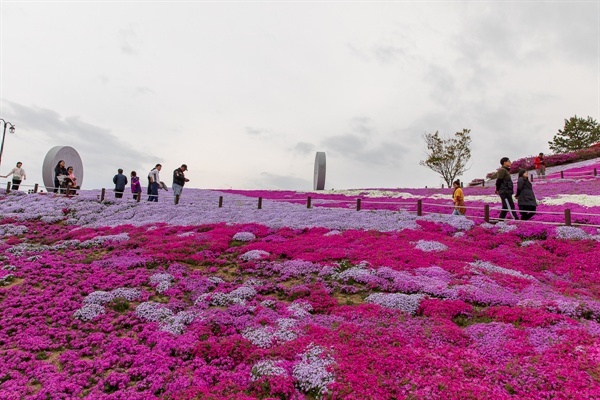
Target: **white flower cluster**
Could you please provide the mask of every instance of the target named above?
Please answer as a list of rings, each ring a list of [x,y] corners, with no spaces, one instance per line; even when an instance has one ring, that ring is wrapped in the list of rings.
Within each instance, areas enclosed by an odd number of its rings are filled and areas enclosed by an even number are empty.
[[[217,276],[212,276],[208,278],[208,281],[213,284],[218,285],[225,282],[223,279]]]
[[[163,320],[170,317],[174,316],[173,312],[159,303],[151,301],[147,301],[139,304],[136,308],[135,313],[138,317],[154,322]]]
[[[335,381],[333,372],[329,371],[329,367],[335,363],[334,359],[330,355],[326,353],[323,347],[311,343],[301,356],[301,361],[294,366],[292,375],[297,381],[297,385],[300,390],[304,392],[315,392],[322,397],[327,392],[327,386]]]
[[[286,342],[294,340],[298,337],[298,333],[293,329],[297,324],[297,320],[290,318],[282,318],[277,320],[277,327],[265,326],[254,328],[248,328],[242,332],[242,336],[256,346],[262,348],[268,348],[272,346],[274,342],[280,341],[281,342]]]
[[[251,250],[247,252],[238,257],[244,261],[248,261],[257,260],[269,257],[270,253],[267,252],[262,250]]]
[[[414,315],[418,308],[421,300],[425,296],[422,294],[413,294],[409,295],[400,293],[373,293],[366,298],[365,297],[365,302],[370,303],[377,304],[383,307],[393,309],[399,309],[409,314]]]
[[[536,243],[538,241],[534,240],[524,240],[526,241],[521,242],[521,247],[528,247]]]
[[[299,318],[303,318],[309,315],[312,310],[313,312],[313,308],[311,304],[305,301],[300,300],[296,300],[287,307],[287,308],[295,317]]]
[[[368,282],[368,277],[374,275],[374,269],[366,269],[362,266],[355,266],[338,273],[339,272],[334,272],[330,275],[333,279],[341,281],[346,282],[351,279],[355,281],[364,283]]]
[[[81,309],[77,310],[73,315],[74,317],[83,321],[88,321],[106,312],[104,307],[101,305],[91,303],[93,304],[88,304],[84,305]]]
[[[157,293],[162,293],[169,289],[173,285],[174,276],[168,273],[156,273],[150,277],[150,284],[157,284],[156,289]]]
[[[195,305],[204,302],[208,300],[208,304],[212,306],[219,306],[224,307],[233,304],[245,305],[247,300],[254,298],[257,293],[253,287],[249,286],[241,286],[228,293],[216,292],[202,294],[195,300]]]
[[[186,232],[176,235],[179,237],[187,237],[194,236],[195,234],[195,232],[191,231],[187,232]]]
[[[0,278],[0,286],[5,286],[10,284],[14,279],[14,275],[10,274],[8,274]]]
[[[10,224],[6,224],[1,226],[0,227],[0,236],[4,237],[11,236],[20,236],[26,234],[28,230],[27,226],[21,225]]]
[[[415,248],[426,252],[432,252],[434,251],[439,252],[444,251],[448,249],[448,247],[442,243],[436,241],[418,240],[420,241],[416,242]]]
[[[249,279],[245,282],[244,283],[245,286],[258,287],[262,286],[264,284],[261,280],[253,278]]]
[[[128,241],[130,238],[127,233],[120,233],[122,234],[112,235],[100,236],[81,242],[78,246],[85,248],[101,246],[105,243],[110,242],[119,242]]]
[[[238,232],[233,236],[233,240],[238,241],[249,242],[256,239],[256,237],[253,233],[249,232]]]
[[[524,274],[518,271],[497,266],[489,262],[482,261],[478,259],[477,261],[470,263],[471,266],[482,269],[487,271],[505,274],[518,277],[537,282],[538,280],[534,277],[528,274]]]
[[[250,377],[251,381],[255,381],[265,376],[275,376],[286,375],[287,373],[285,369],[277,365],[282,361],[272,360],[263,360],[256,363],[252,368],[250,373]]]
[[[160,322],[160,330],[171,333],[174,335],[179,335],[183,333],[186,327],[192,323],[196,319],[197,315],[194,311],[181,311],[176,314],[172,316],[168,316],[164,318]]]
[[[277,304],[275,300],[269,299],[265,300],[263,300],[260,304],[261,306],[271,308],[275,306]]]
[[[585,231],[580,228],[575,227],[571,226],[560,226],[556,228],[556,232],[557,238],[561,239],[582,240],[588,239],[591,237]]]

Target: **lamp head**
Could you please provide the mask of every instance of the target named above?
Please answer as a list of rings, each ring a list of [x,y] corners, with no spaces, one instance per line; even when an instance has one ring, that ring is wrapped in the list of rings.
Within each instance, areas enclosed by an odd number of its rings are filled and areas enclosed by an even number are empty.
[[[9,132],[12,134],[14,134],[15,130],[15,128],[16,127],[12,126],[9,128]]]

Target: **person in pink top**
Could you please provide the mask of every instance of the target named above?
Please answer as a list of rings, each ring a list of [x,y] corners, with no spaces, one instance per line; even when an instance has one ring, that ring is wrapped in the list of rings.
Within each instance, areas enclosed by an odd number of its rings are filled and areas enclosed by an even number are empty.
[[[67,176],[64,181],[65,181],[66,185],[69,190],[69,194],[75,194],[75,189],[76,189],[80,188],[77,186],[76,178],[73,172],[73,168],[74,167],[70,166],[67,169]]]

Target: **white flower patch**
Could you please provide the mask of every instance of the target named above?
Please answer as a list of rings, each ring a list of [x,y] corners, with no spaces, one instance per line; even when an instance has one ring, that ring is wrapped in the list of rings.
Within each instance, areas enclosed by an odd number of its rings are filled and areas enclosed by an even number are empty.
[[[591,238],[585,231],[580,228],[569,226],[560,226],[556,228],[557,238],[562,239],[583,240]]]
[[[374,293],[365,298],[365,302],[370,303],[377,304],[383,307],[393,309],[399,309],[409,314],[414,315],[418,308],[421,300],[425,296],[422,294],[414,294],[408,295],[400,293]]]
[[[262,250],[251,250],[247,252],[238,257],[244,261],[247,261],[258,260],[266,258],[270,256],[270,253],[267,252]]]
[[[156,273],[150,277],[150,284],[157,284],[156,289],[158,293],[162,293],[169,289],[172,286],[174,278],[171,274],[165,273]]]
[[[249,242],[256,239],[256,237],[253,233],[249,232],[238,232],[233,236],[233,240],[247,242]]]
[[[305,301],[300,300],[296,300],[298,301],[295,301],[287,307],[290,312],[296,317],[299,318],[303,318],[309,315],[312,310],[313,312],[313,308],[311,304]]]
[[[196,300],[194,304],[197,305],[200,303],[208,301],[208,304],[212,306],[219,306],[224,307],[233,304],[245,305],[247,300],[249,300],[255,297],[257,293],[253,287],[249,286],[241,286],[229,293],[218,292],[206,293],[199,296]]]
[[[534,240],[524,240],[526,241],[521,242],[521,247],[528,247],[536,243],[538,241]]]
[[[327,369],[336,362],[329,354],[328,355],[323,347],[311,343],[304,352],[300,355],[301,361],[294,366],[292,375],[297,381],[297,385],[300,390],[304,392],[315,392],[322,397],[327,392],[327,386],[334,382],[334,374]]]
[[[73,315],[74,317],[83,321],[88,321],[106,312],[104,307],[98,304],[86,304],[80,309],[76,311]]]
[[[0,226],[0,236],[4,237],[11,236],[19,236],[23,235],[27,233],[28,229],[27,227],[23,225],[6,224]]]
[[[563,205],[567,203],[571,203],[581,205],[587,207],[595,207],[600,206],[600,196],[583,194],[560,194],[555,197],[547,197],[537,202],[547,205]]]
[[[518,271],[506,268],[500,267],[488,262],[479,260],[468,264],[476,268],[482,269],[491,272],[495,272],[522,278],[533,281],[538,282],[536,278],[528,274],[524,274]]]
[[[171,333],[174,335],[181,335],[184,331],[185,328],[189,325],[196,319],[197,315],[194,311],[181,311],[173,316],[168,316],[163,319],[160,324],[160,330]]]
[[[415,248],[422,251],[428,252],[432,252],[434,251],[439,252],[444,251],[448,249],[448,247],[442,243],[436,241],[418,240],[420,241],[416,242]]]
[[[265,376],[275,376],[288,375],[285,369],[277,365],[282,362],[279,360],[263,360],[256,363],[252,368],[250,373],[250,377],[251,381],[255,381]]]

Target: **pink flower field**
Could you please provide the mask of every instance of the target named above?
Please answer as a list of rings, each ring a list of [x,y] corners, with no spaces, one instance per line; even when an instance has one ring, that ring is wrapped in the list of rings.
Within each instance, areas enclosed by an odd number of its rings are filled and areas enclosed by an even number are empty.
[[[131,199],[98,200],[99,191],[84,191],[72,198],[43,194],[0,194],[0,399],[11,399],[345,399],[600,399],[600,236],[595,226],[560,226],[565,208],[572,209],[574,222],[600,224],[600,205],[597,179],[570,181],[549,179],[533,185],[542,211],[557,213],[536,215],[532,222],[482,223],[483,206],[499,207],[492,188],[464,188],[470,218],[451,216],[449,189],[380,189],[318,193],[185,190],[178,206],[162,194],[159,203],[136,202]],[[423,200],[423,217],[414,213],[418,199]],[[356,211],[356,198],[361,198],[363,209]],[[263,197],[262,209],[257,208],[258,197]],[[224,207],[216,206],[221,195]],[[313,206],[305,207],[309,195]]]

